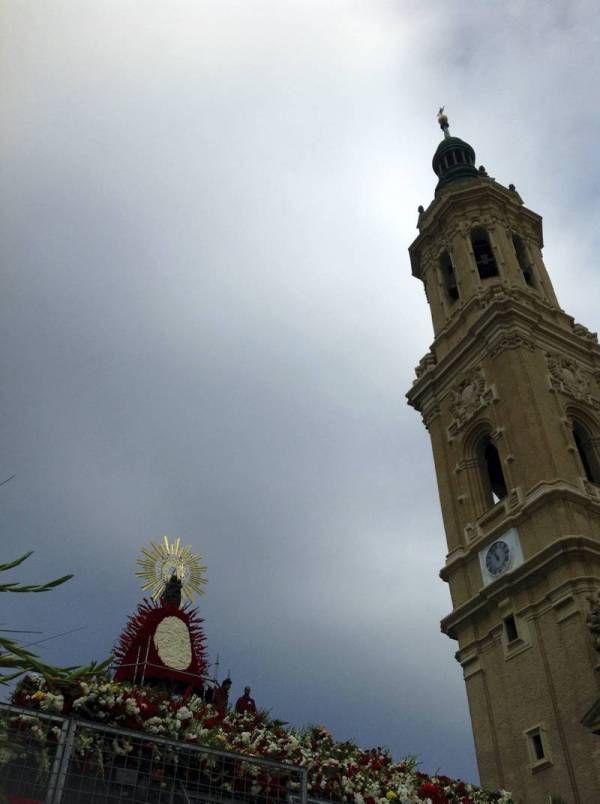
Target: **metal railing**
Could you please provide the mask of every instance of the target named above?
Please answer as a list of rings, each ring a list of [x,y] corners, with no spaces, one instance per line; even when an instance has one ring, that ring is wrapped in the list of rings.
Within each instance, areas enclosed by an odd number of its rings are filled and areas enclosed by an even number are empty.
[[[305,768],[159,737],[148,733],[111,727],[97,723],[24,709],[0,703],[0,801],[25,799],[46,804],[96,804],[125,801],[141,804],[241,804],[245,802],[261,804],[307,804],[307,781]]]

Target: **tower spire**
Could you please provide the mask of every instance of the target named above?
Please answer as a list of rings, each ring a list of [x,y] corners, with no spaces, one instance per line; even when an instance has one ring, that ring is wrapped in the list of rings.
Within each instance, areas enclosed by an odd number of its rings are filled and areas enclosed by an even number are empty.
[[[445,140],[450,138],[449,123],[448,117],[444,110],[445,108],[443,105],[439,110],[437,115],[437,119],[440,126],[443,132]]]

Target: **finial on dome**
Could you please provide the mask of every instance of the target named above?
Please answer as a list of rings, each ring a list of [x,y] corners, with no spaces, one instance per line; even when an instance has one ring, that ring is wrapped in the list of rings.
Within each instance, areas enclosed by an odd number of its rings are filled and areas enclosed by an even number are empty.
[[[446,139],[450,138],[449,125],[448,116],[444,111],[445,107],[443,105],[439,110],[437,115],[437,119]]]

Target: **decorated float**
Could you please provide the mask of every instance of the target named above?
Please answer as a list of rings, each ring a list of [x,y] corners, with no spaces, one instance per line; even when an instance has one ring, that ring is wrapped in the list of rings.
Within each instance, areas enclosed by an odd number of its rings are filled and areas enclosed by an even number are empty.
[[[192,607],[193,595],[202,593],[206,582],[205,567],[200,562],[200,556],[192,553],[190,545],[182,547],[180,538],[171,543],[165,536],[160,544],[151,543],[151,548],[144,548],[138,563],[140,570],[135,574],[145,580],[142,589],[150,591],[152,598],[143,600],[130,618],[114,649],[114,682],[144,685],[161,685],[173,693],[186,691],[195,692],[204,691],[207,673],[205,653],[205,638],[197,608]]]
[[[113,675],[51,682],[42,675],[26,676],[15,689],[10,710],[5,714],[0,745],[0,792],[4,786],[8,802],[55,800],[63,804],[129,800],[144,802],[298,802],[305,796],[315,799],[363,804],[404,804],[452,802],[467,804],[491,802],[512,803],[509,793],[485,791],[457,779],[421,773],[414,758],[395,762],[385,748],[364,749],[351,742],[337,742],[322,725],[297,730],[261,711],[230,711],[227,698],[228,684],[209,676],[202,620],[193,603],[194,595],[201,594],[207,577],[199,555],[166,538],[143,551],[138,573],[151,596],[141,602],[116,643]],[[28,752],[31,778],[29,787],[20,788],[21,798],[12,797],[6,785],[24,765],[23,752]],[[63,767],[64,786],[48,800],[46,791]],[[29,754],[36,752],[34,765]]]

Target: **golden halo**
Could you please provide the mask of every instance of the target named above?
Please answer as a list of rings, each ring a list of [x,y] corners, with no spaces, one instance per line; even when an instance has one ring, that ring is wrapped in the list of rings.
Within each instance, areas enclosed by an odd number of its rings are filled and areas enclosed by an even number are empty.
[[[182,548],[179,537],[173,542],[169,542],[168,538],[164,535],[162,543],[158,545],[151,541],[151,548],[143,548],[141,557],[136,562],[142,568],[135,574],[146,582],[142,586],[142,590],[150,590],[152,598],[156,600],[160,598],[164,591],[167,583],[174,573],[182,584],[182,597],[192,601],[194,595],[203,594],[202,586],[208,582],[205,573],[207,567],[201,564],[201,555],[192,553],[190,544]]]

